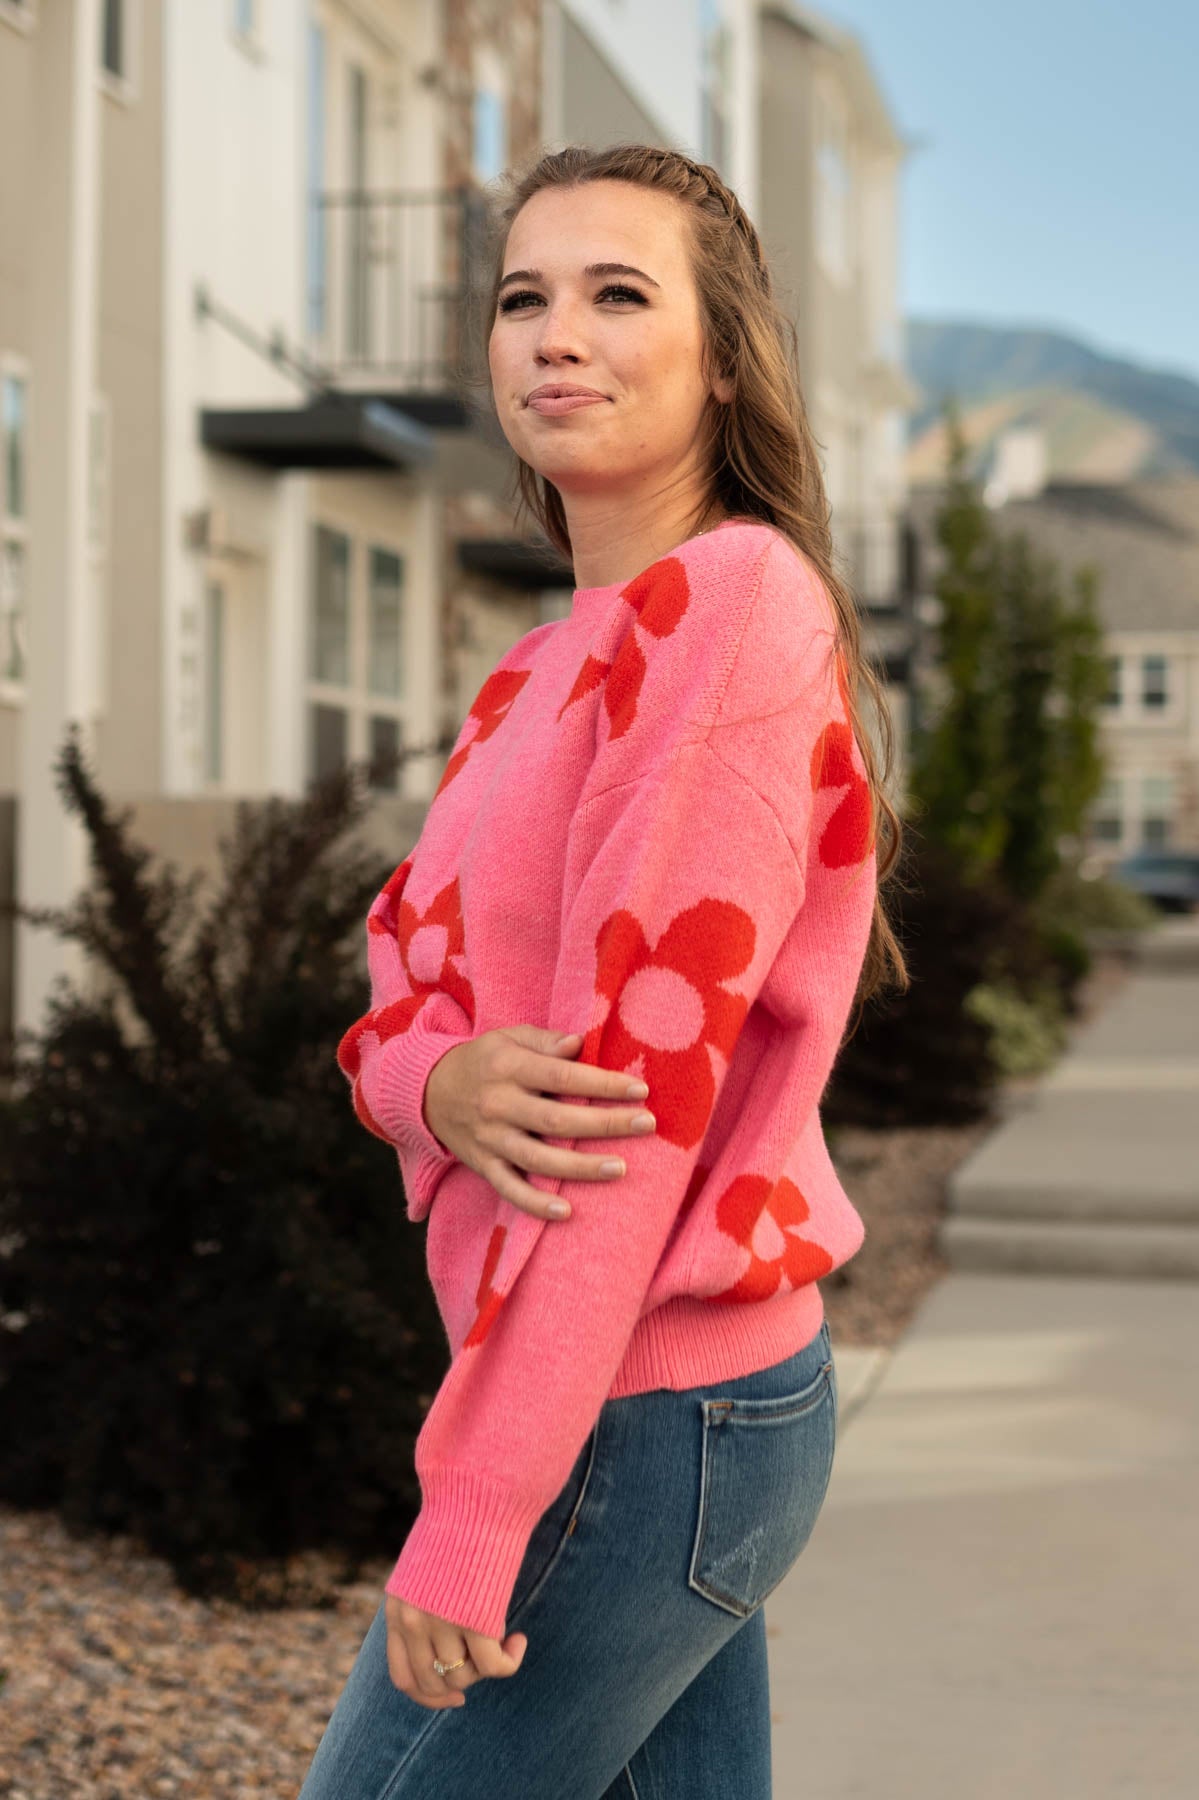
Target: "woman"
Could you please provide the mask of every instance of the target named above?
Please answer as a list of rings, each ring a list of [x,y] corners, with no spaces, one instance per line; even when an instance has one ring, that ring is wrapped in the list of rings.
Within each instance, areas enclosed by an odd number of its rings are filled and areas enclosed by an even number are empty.
[[[836,1426],[835,1376],[818,1281],[855,1254],[865,1231],[828,1158],[817,1109],[856,995],[907,977],[877,893],[898,852],[898,827],[856,716],[861,660],[853,601],[831,571],[826,501],[782,319],[753,226],[714,170],[660,148],[624,146],[548,154],[514,186],[503,213],[488,314],[491,387],[528,507],[575,567],[571,616],[530,631],[499,663],[471,708],[415,848],[370,908],[371,1007],[338,1048],[362,1122],[397,1147],[411,1218],[428,1220],[427,1259],[453,1359],[416,1443],[423,1503],[303,1787],[302,1800],[419,1796],[579,1800],[641,1794],[768,1796],[771,1725],[762,1606],[812,1532],[831,1472]]]

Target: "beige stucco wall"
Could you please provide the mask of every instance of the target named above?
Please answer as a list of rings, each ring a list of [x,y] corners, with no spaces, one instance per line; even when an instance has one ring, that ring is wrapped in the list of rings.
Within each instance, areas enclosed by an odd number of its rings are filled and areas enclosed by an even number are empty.
[[[141,33],[138,94],[129,105],[105,95],[101,104],[101,153],[98,384],[110,407],[109,541],[102,582],[105,660],[101,681],[104,704],[97,740],[102,778],[117,788],[157,786],[161,776],[161,743],[162,317],[163,114],[162,110],[162,0],[143,0],[128,16]]]

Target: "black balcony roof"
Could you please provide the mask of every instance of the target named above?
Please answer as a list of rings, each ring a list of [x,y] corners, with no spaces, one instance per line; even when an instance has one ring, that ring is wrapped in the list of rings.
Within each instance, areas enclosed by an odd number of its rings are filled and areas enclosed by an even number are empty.
[[[236,409],[202,409],[201,414],[201,440],[207,446],[273,469],[393,469],[425,464],[433,458],[435,441],[431,430],[395,407],[374,398],[343,395],[319,399],[299,408],[266,406]]]
[[[459,560],[464,568],[527,588],[539,589],[575,587],[573,569],[551,546],[529,540],[512,538],[474,538],[460,539],[457,547]]]

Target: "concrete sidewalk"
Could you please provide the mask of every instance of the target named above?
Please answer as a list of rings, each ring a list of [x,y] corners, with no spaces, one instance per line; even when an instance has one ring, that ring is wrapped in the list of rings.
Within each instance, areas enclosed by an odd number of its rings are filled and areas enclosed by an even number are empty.
[[[1199,919],[1167,920],[1139,945],[1134,970],[1104,1012],[1078,1033],[1058,1064],[952,1175],[939,1245],[952,1267],[964,1270],[1199,1279]]]
[[[1192,1800],[1199,1792],[1199,1294],[1194,1283],[949,1273],[893,1352],[837,1351],[841,1430],[826,1506],[803,1557],[766,1605],[771,1664],[776,1800]]]

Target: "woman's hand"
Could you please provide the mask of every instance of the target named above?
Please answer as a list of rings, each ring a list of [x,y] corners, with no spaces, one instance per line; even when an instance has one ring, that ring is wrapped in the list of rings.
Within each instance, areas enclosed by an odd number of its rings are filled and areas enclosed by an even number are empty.
[[[388,1671],[394,1686],[431,1711],[465,1705],[464,1689],[487,1677],[507,1677],[517,1673],[527,1647],[527,1636],[513,1631],[503,1642],[465,1629],[390,1595],[385,1596]],[[442,1676],[433,1669],[434,1658],[448,1665],[466,1656],[467,1664]]]
[[[578,1103],[585,1100],[625,1101],[646,1099],[648,1087],[624,1074],[569,1060],[583,1047],[579,1033],[565,1037],[527,1024],[487,1031],[445,1053],[435,1064],[425,1085],[424,1122],[445,1149],[482,1176],[507,1200],[531,1215],[543,1218],[570,1216],[552,1209],[566,1205],[524,1179],[521,1170],[571,1180],[609,1181],[626,1173],[623,1159],[548,1146],[542,1138],[616,1138],[655,1130],[654,1116],[638,1105],[600,1106]],[[554,1100],[552,1094],[571,1095],[571,1101]],[[635,1122],[639,1117],[649,1123],[639,1128]]]

